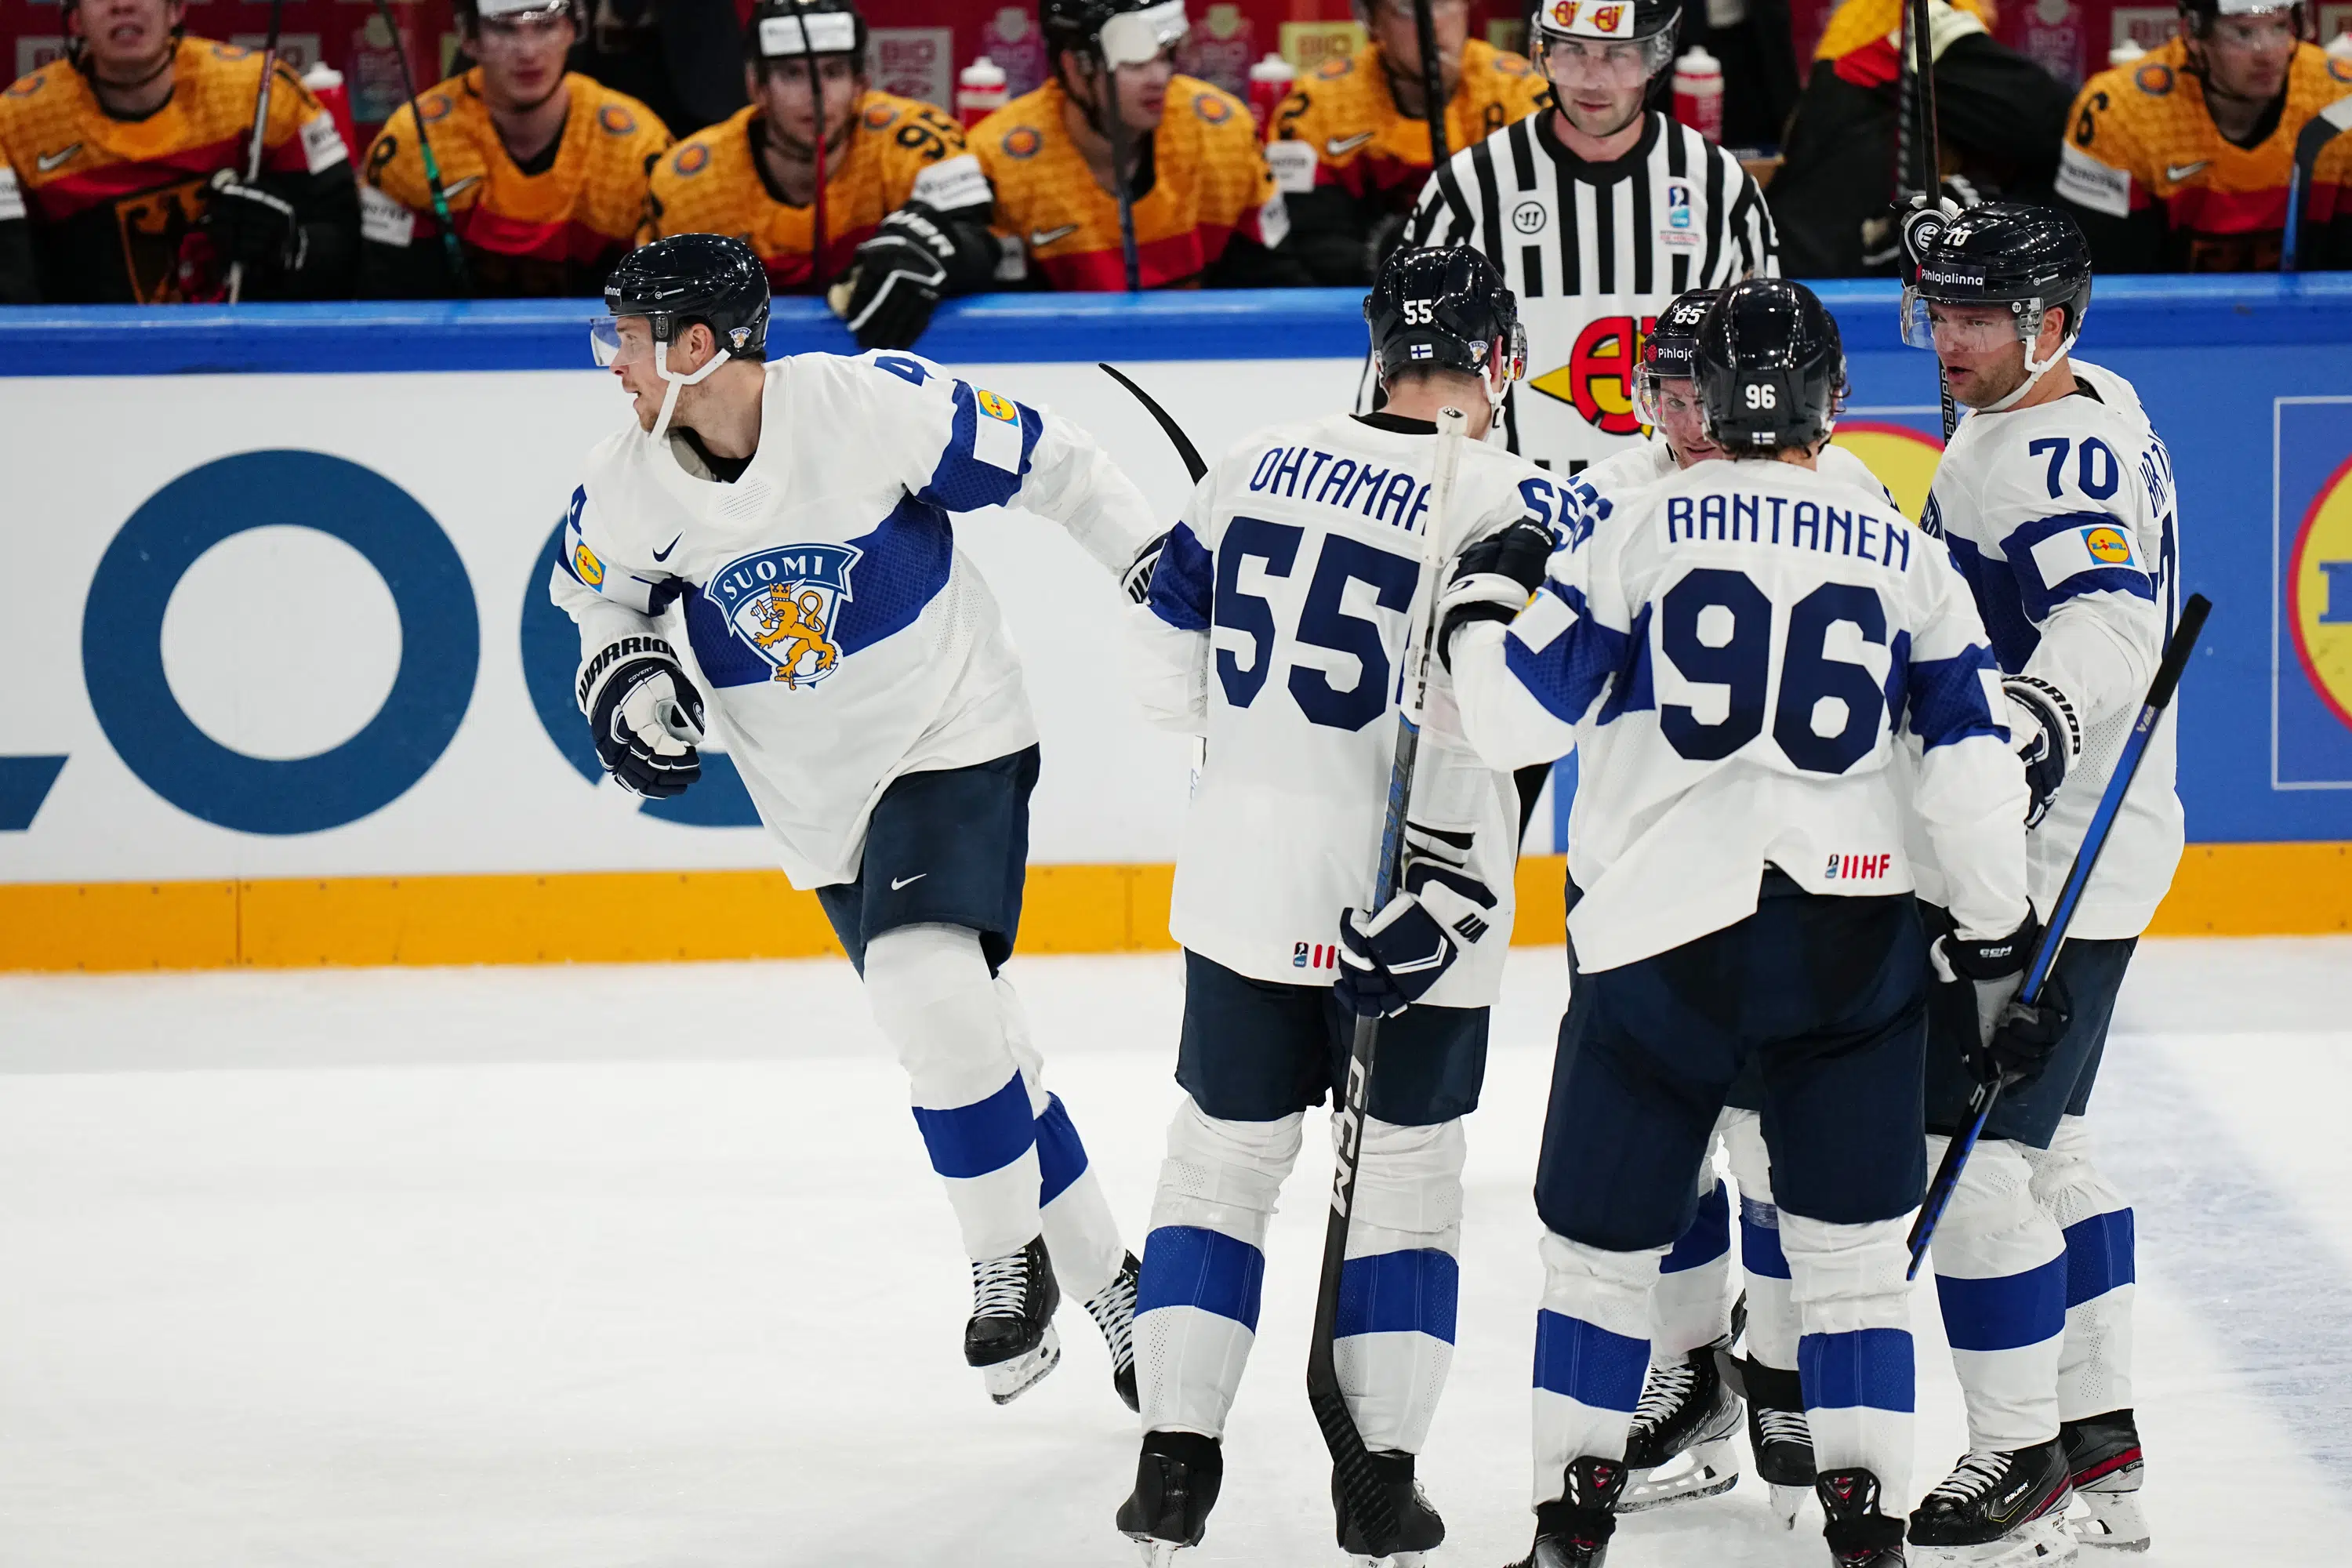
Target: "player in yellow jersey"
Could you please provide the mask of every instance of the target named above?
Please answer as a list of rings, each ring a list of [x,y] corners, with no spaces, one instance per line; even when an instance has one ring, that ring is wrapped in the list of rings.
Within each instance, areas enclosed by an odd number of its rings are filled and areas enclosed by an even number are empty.
[[[2297,137],[2313,116],[2352,93],[2352,62],[2331,58],[2305,38],[2304,6],[2268,0],[2182,0],[2179,36],[2130,66],[2098,73],[2082,87],[2063,146],[2057,193],[2089,240],[2098,272],[2270,270],[2278,268]],[[2302,265],[2352,266],[2352,255],[2340,254],[2340,192],[2352,182],[2352,138],[2337,136],[2322,150],[2309,178]]]
[[[273,78],[259,177],[245,177],[263,64],[261,53],[183,35],[184,6],[175,0],[66,0],[67,54],[0,91],[0,302],[174,303],[224,299],[232,265],[243,263],[242,299],[335,298],[347,293],[357,244],[357,217],[348,152],[328,112],[283,64]]]
[[[1274,118],[1267,156],[1285,196],[1291,225],[1289,245],[1319,285],[1369,286],[1383,256],[1396,242],[1433,167],[1423,72],[1413,0],[1357,0],[1356,10],[1371,40],[1363,50],[1328,59],[1293,89]],[[1468,0],[1433,0],[1432,19],[1446,100],[1444,123],[1448,151],[1459,151],[1549,105],[1549,85],[1526,58],[1470,37]]]
[[[745,38],[750,107],[684,141],[654,167],[640,241],[700,231],[740,237],[760,255],[774,293],[828,293],[861,345],[868,349],[912,346],[940,299],[986,286],[998,253],[988,233],[991,191],[958,123],[933,106],[870,89],[866,69],[866,24],[847,0],[758,0]]]
[[[1240,100],[1207,83],[1174,72],[1174,54],[1189,28],[1181,0],[1040,0],[1040,19],[1055,75],[973,127],[971,142],[996,192],[996,226],[1008,256],[1004,276],[1062,290],[1114,290],[1130,286],[1122,208],[1131,216],[1136,288],[1300,286],[1312,280],[1284,247],[1288,217],[1248,110]]]
[[[578,0],[457,0],[456,14],[462,46],[478,64],[396,110],[371,147],[361,193],[363,239],[360,291],[368,297],[562,296],[598,294],[612,266],[631,248],[643,206],[647,166],[671,143],[668,131],[645,105],[563,68],[582,28]],[[436,206],[416,124],[421,113],[462,260],[461,279]]]

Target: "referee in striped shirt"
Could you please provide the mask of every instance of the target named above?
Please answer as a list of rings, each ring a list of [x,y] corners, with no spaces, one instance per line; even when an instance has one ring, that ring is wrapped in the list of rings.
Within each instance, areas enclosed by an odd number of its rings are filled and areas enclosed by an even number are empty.
[[[1644,109],[1653,81],[1671,64],[1680,7],[1677,0],[1537,0],[1531,26],[1534,59],[1551,82],[1556,108],[1517,121],[1454,156],[1425,185],[1408,232],[1414,246],[1471,244],[1485,251],[1515,292],[1529,342],[1529,379],[1515,387],[1502,424],[1511,450],[1573,474],[1644,437],[1632,390],[1642,342],[1657,313],[1679,293],[1778,273],[1776,230],[1759,186],[1730,154],[1664,114]]]

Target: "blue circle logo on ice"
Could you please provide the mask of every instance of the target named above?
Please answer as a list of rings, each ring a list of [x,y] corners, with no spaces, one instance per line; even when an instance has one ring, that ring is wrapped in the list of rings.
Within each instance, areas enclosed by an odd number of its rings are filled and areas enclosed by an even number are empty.
[[[436,763],[454,737],[470,702],[478,664],[479,626],[470,581],[452,542],[429,512],[396,483],[359,464],[314,451],[268,450],[219,458],[173,479],[137,510],[110,542],[92,580],[83,618],[84,680],[99,723],[124,763],[155,793],[194,817],[236,831],[279,836],[322,831],[361,819],[401,796]],[[270,526],[302,527],[328,534],[356,550],[382,577],[398,613],[402,655],[393,687],[371,720],[344,742],[312,756],[284,759],[252,756],[222,744],[195,725],[172,690],[163,658],[163,620],[174,590],[191,565],[215,544],[247,531]],[[253,614],[268,614],[266,595],[257,591]]]

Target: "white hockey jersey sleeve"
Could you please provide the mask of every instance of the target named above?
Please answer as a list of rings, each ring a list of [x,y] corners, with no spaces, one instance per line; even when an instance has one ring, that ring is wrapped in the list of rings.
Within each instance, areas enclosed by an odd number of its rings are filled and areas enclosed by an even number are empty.
[[[1154,570],[1148,601],[1131,613],[1130,657],[1135,690],[1147,720],[1158,727],[1192,734],[1206,734],[1214,566],[1208,541],[1213,540],[1213,518],[1225,465],[1219,463],[1196,485],[1181,519],[1171,531]]]
[[[626,637],[659,635],[656,624],[685,584],[646,562],[627,563],[587,485],[575,486],[567,508],[559,558],[550,575],[549,593],[555,605],[572,616],[579,628],[583,660]]]

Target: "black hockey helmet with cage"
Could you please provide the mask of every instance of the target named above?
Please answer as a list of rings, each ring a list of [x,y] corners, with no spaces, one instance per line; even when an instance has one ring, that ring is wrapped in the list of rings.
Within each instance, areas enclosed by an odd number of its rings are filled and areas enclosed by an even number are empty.
[[[604,292],[610,317],[646,317],[656,344],[671,344],[688,325],[699,322],[709,327],[723,351],[737,360],[762,360],[770,311],[770,289],[766,272],[757,255],[744,240],[730,236],[691,233],[659,238],[625,257],[611,273]]]
[[[1481,251],[1465,247],[1401,249],[1391,256],[1362,303],[1373,355],[1384,377],[1416,369],[1441,369],[1485,377],[1500,342],[1505,383],[1521,378],[1526,367],[1526,337],[1513,292]]]
[[[1929,302],[1955,305],[2005,305],[2011,310],[2021,339],[2030,345],[2038,339],[2044,311],[2055,308],[2063,310],[2062,338],[2069,343],[2080,333],[2092,290],[2093,265],[2088,243],[2072,216],[2055,208],[2011,203],[1994,203],[1966,209],[1944,226],[1920,261],[1916,279],[1905,289],[1903,314],[1904,341],[1920,348],[1934,346],[1926,308]]]
[[[1795,281],[1767,278],[1744,280],[1721,292],[1698,326],[1692,364],[1708,437],[1730,455],[1812,447],[1831,434],[1847,390],[1845,361],[1835,321],[1812,290]]]
[[[1147,64],[1167,48],[1181,41],[1190,28],[1184,0],[1038,0],[1041,32],[1057,74],[1063,51],[1077,51],[1108,66]]]
[[[814,56],[848,55],[858,71],[864,72],[869,37],[868,24],[851,0],[757,0],[747,20],[744,37],[746,60],[756,68],[767,62],[804,61]]]
[[[1679,0],[1532,0],[1529,23],[1530,44],[1535,50],[1570,40],[1583,47],[1605,47],[1613,43],[1640,44],[1648,74],[1654,77],[1672,62],[1682,7]]]

